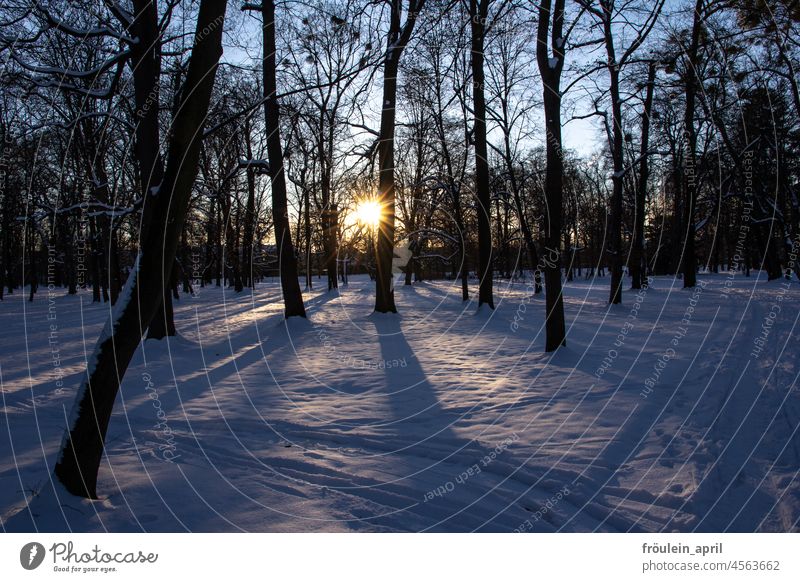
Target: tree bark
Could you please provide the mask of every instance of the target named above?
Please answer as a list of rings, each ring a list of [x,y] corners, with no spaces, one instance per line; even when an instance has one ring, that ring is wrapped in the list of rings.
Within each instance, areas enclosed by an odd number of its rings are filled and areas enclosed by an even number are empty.
[[[197,171],[204,120],[209,106],[216,68],[222,53],[221,38],[226,2],[215,0],[202,0],[198,14],[194,44],[178,107],[174,116],[164,179],[158,191],[149,193],[155,220],[147,231],[134,266],[119,301],[98,340],[87,371],[88,377],[79,390],[59,458],[55,467],[55,474],[68,491],[74,495],[91,498],[97,498],[97,478],[107,430],[120,382],[140,342],[144,328],[149,324],[160,302],[173,263]]]
[[[147,339],[152,339],[159,340],[169,336],[172,337],[176,335],[177,331],[174,322],[174,314],[171,289],[168,284],[162,290],[163,298],[150,322],[147,331]],[[168,283],[170,279],[171,275],[166,275]]]
[[[545,193],[547,205],[544,228],[546,328],[546,352],[551,352],[566,344],[566,338],[561,275],[560,246],[561,218],[563,203],[563,158],[561,127],[561,94],[560,83],[564,60],[563,24],[564,20],[564,0],[556,0],[553,7],[550,0],[542,0],[539,9],[539,20],[537,34],[537,63],[543,82],[543,89],[546,137],[546,160]],[[548,31],[551,35],[553,56],[551,61],[548,51]]]
[[[644,257],[644,231],[646,198],[649,175],[649,158],[648,154],[649,142],[650,119],[653,101],[656,69],[656,62],[650,62],[648,68],[647,87],[642,118],[641,133],[639,179],[636,196],[633,242],[631,257],[631,265],[632,289],[641,289],[647,277]]]
[[[136,124],[134,146],[139,172],[139,182],[143,204],[141,228],[141,240],[145,239],[147,230],[154,219],[154,204],[146,204],[151,200],[150,191],[161,184],[164,177],[164,165],[161,153],[159,111],[159,94],[161,71],[161,41],[159,33],[157,8],[156,3],[150,0],[134,0],[135,17],[131,29],[140,42],[131,44],[131,60],[136,108]],[[176,335],[171,297],[167,287],[172,275],[170,271],[164,281],[163,303],[158,306],[147,333],[148,339],[159,339]]]
[[[297,264],[292,239],[289,218],[285,174],[283,162],[283,152],[280,135],[279,105],[277,95],[276,66],[275,5],[273,0],[262,0],[261,8],[263,17],[263,71],[265,124],[272,193],[272,208],[281,282],[286,318],[294,316],[306,317],[301,288],[299,284]]]
[[[304,185],[303,189],[304,203],[304,232],[305,255],[305,282],[306,290],[312,290],[313,286],[312,259],[312,250],[311,246],[312,240],[312,234],[310,214],[310,195],[309,188]]]
[[[684,208],[683,226],[684,230],[683,265],[683,288],[690,288],[696,286],[696,258],[695,241],[696,237],[695,226],[695,210],[697,202],[696,160],[697,136],[694,121],[698,79],[696,71],[700,37],[704,10],[703,6],[704,0],[696,0],[690,44],[686,53],[687,60],[686,67],[686,85],[685,89],[686,97],[684,117],[684,135],[686,151],[684,157],[683,180]]]
[[[403,0],[391,0],[390,23],[385,56],[381,118],[378,147],[379,180],[378,193],[378,201],[381,211],[375,244],[376,264],[376,292],[375,311],[381,313],[396,313],[391,269],[393,257],[395,226],[395,187],[394,164],[394,145],[396,110],[397,78],[400,60],[403,50],[411,35],[419,11],[425,0],[410,0],[405,25],[401,25],[403,6]]]
[[[255,200],[256,196],[255,173],[253,168],[247,167],[247,185],[248,191],[246,204],[244,229],[242,251],[242,261],[243,281],[244,285],[252,289],[255,285],[253,269],[253,248],[256,217]],[[249,117],[245,121],[245,141],[247,160],[253,160],[252,143],[252,126]]]
[[[614,6],[612,2],[601,4],[604,13],[603,24],[610,82],[609,89],[612,111],[611,141],[610,145],[614,172],[612,176],[612,195],[611,199],[609,235],[610,241],[609,247],[611,279],[609,298],[609,304],[620,304],[622,299],[623,265],[622,232],[622,225],[624,177],[624,150],[620,88],[620,65],[617,61],[614,45],[614,32],[612,28],[612,22]]]
[[[491,221],[491,197],[489,181],[488,153],[487,149],[484,59],[484,42],[489,0],[470,0],[471,34],[471,66],[473,82],[474,135],[476,178],[476,202],[478,229],[478,266],[479,288],[478,306],[487,305],[493,309],[493,263]]]

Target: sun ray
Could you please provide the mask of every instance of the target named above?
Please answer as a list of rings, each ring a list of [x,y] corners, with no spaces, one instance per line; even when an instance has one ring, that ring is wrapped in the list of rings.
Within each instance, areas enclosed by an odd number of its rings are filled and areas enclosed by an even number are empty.
[[[381,205],[377,200],[371,199],[367,199],[357,203],[355,211],[357,221],[362,224],[369,227],[374,228],[379,225],[383,213]]]

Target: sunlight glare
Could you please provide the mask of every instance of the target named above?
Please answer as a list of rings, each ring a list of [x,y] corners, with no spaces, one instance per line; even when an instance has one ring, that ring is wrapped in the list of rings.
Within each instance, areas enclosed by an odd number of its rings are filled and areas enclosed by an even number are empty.
[[[356,219],[362,224],[373,228],[378,226],[380,222],[382,214],[381,206],[377,200],[363,200],[356,205]]]

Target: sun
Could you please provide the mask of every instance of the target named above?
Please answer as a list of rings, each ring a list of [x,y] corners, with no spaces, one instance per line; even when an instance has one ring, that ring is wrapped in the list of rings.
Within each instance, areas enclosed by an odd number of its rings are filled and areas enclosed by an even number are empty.
[[[363,200],[357,203],[355,210],[356,218],[359,223],[374,228],[379,225],[383,214],[381,205],[377,200],[371,199],[373,200]]]

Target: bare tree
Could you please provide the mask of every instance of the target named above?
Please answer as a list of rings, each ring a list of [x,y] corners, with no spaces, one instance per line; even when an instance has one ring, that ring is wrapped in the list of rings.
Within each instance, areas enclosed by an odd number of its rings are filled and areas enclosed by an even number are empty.
[[[406,9],[404,0],[389,0],[389,25],[384,63],[381,119],[378,148],[379,183],[378,188],[378,202],[381,212],[375,249],[376,255],[376,294],[375,311],[380,313],[397,312],[395,304],[391,270],[393,257],[395,226],[395,197],[394,146],[397,88],[400,59],[405,48],[409,41],[420,11],[424,4],[424,0],[409,0]]]
[[[474,141],[476,174],[475,183],[478,218],[478,266],[479,288],[478,306],[487,305],[494,310],[493,291],[493,263],[491,221],[491,196],[489,180],[489,167],[487,141],[484,55],[490,0],[469,0],[469,8],[471,39],[471,63],[473,82],[473,104],[474,120],[473,137]]]
[[[145,232],[136,262],[129,276],[122,294],[98,341],[90,361],[86,379],[78,392],[63,445],[55,469],[56,476],[71,494],[90,498],[97,498],[97,479],[106,433],[121,380],[142,337],[142,328],[149,324],[162,298],[165,282],[172,267],[198,165],[203,125],[211,96],[216,68],[222,53],[222,32],[226,3],[215,0],[202,0],[197,18],[194,46],[173,122],[164,178],[159,188],[148,193],[156,222]]]
[[[632,289],[641,289],[647,278],[644,243],[645,239],[644,232],[647,195],[650,172],[650,157],[649,146],[650,126],[655,86],[656,70],[656,61],[649,61],[643,108],[641,120],[641,135],[638,180],[636,185],[635,212],[630,267]]]
[[[622,71],[651,32],[663,8],[664,0],[658,0],[654,3],[645,3],[641,6],[636,3],[628,3],[618,6],[615,0],[598,0],[597,7],[592,0],[580,0],[580,2],[599,23],[606,52],[605,66],[609,75],[609,86],[608,91],[611,108],[611,126],[607,130],[613,166],[608,251],[611,269],[611,283],[608,303],[617,304],[622,302],[623,258],[623,245],[622,238],[624,179],[626,174],[623,120],[623,103],[620,80]],[[625,46],[618,46],[620,38],[623,42],[626,37],[620,33],[626,28],[632,28],[632,40]]]
[[[565,0],[542,0],[539,7],[539,16],[537,32],[537,63],[542,78],[545,121],[547,162],[545,180],[546,207],[544,236],[546,309],[546,352],[555,351],[559,346],[566,345],[560,257],[561,218],[563,203],[563,156],[561,126],[561,76],[564,65],[566,39],[564,30]]]
[[[284,167],[283,150],[280,135],[280,118],[276,76],[275,4],[273,0],[263,0],[261,6],[263,22],[263,74],[264,96],[265,127],[267,134],[267,148],[272,191],[272,208],[282,290],[286,317],[306,316],[301,289],[299,284],[297,264],[289,221],[286,182]]]

